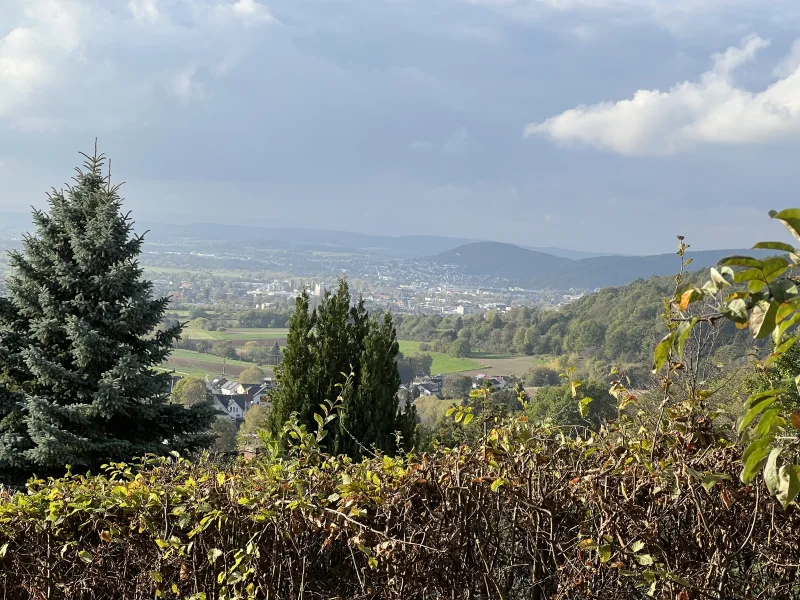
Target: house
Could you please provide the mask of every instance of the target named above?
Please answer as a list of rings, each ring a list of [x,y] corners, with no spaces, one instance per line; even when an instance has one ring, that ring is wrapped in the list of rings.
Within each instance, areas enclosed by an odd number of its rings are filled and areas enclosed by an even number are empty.
[[[215,394],[217,393],[221,393],[221,389],[224,384],[228,383],[228,379],[223,376],[219,376],[214,378],[209,382],[205,383],[210,391]]]
[[[250,401],[247,395],[243,394],[215,394],[216,401],[223,406],[225,411],[231,420],[236,421],[242,421],[250,405]]]
[[[233,395],[246,394],[246,390],[244,386],[238,382],[234,381],[228,381],[219,388],[221,394],[228,395]]]
[[[505,389],[508,387],[513,386],[513,381],[509,376],[501,375],[503,376],[494,375],[478,374],[472,378],[472,385],[473,389],[481,388],[485,385],[493,389]]]
[[[270,392],[274,389],[271,378],[268,383],[266,380],[255,392],[253,395],[252,400],[252,405],[262,404],[262,401],[269,405],[269,400],[268,402]]]
[[[435,376],[430,376],[418,377],[412,381],[411,386],[417,388],[417,390],[414,397],[418,397],[421,395],[428,396],[435,395],[440,398],[442,397],[442,393],[444,380],[444,375],[437,375]]]

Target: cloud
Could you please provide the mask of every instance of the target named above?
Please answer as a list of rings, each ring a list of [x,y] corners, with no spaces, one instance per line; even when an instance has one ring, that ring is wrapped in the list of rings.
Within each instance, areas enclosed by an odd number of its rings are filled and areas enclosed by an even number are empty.
[[[231,6],[234,14],[244,21],[271,21],[275,20],[266,7],[254,0],[239,0]]]
[[[186,101],[194,97],[202,95],[202,88],[195,80],[195,76],[197,72],[197,66],[191,65],[178,73],[172,81],[170,90],[172,94],[181,100]]]
[[[751,92],[735,85],[732,76],[738,67],[754,58],[757,52],[769,45],[769,41],[753,35],[742,40],[741,45],[713,55],[713,66],[696,81],[684,81],[663,92],[658,90],[639,90],[629,99],[586,106],[582,105],[540,122],[527,125],[524,131],[525,136],[543,136],[559,144],[591,146],[624,155],[663,155],[688,150],[700,144],[745,144],[795,138],[800,134],[800,62],[797,49],[782,63],[781,72],[785,75],[759,92]]]
[[[159,15],[159,11],[157,7],[157,0],[129,0],[128,7],[133,16],[137,20],[146,20],[152,22],[158,21]]]
[[[71,2],[59,2],[55,0],[35,0],[27,3],[24,12],[24,24],[14,28],[0,40],[0,116],[7,116],[15,108],[23,104],[33,92],[50,82],[56,75],[56,65],[70,56],[80,42],[80,31],[77,18],[81,7]]]

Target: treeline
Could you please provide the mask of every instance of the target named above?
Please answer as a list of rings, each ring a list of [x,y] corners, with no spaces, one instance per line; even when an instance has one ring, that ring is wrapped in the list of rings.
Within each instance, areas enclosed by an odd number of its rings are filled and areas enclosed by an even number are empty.
[[[432,350],[454,354],[475,351],[532,355],[559,355],[575,353],[582,357],[620,364],[636,364],[649,363],[653,346],[666,332],[661,314],[664,310],[663,298],[672,295],[675,283],[672,277],[653,277],[646,280],[638,280],[624,287],[607,288],[580,299],[558,310],[516,307],[505,313],[491,312],[479,316],[399,315],[395,317],[399,338],[429,343]],[[744,356],[752,343],[746,334],[738,334],[733,324],[725,323],[720,328],[717,344],[718,352],[727,359]]]

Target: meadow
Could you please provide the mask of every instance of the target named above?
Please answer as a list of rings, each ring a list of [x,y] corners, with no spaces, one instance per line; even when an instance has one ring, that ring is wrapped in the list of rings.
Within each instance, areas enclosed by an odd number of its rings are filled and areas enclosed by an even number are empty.
[[[470,358],[456,358],[443,353],[429,351],[425,351],[426,354],[430,354],[433,359],[431,370],[432,374],[442,374],[466,371],[479,368],[482,363]],[[399,343],[401,352],[406,356],[416,353],[420,353],[419,346],[421,342],[416,341],[400,340]]]
[[[233,328],[222,331],[211,331],[202,329],[190,328],[185,328],[182,334],[182,338],[191,340],[230,341],[237,345],[242,345],[249,341],[264,342],[262,343],[272,345],[276,340],[280,346],[284,346],[286,342],[286,338],[288,334],[288,328]]]
[[[238,376],[245,369],[255,364],[229,358],[225,361],[220,357],[210,354],[181,349],[175,349],[167,360],[161,364],[163,368],[174,370],[177,375],[198,377],[203,378],[207,376],[212,377],[222,373],[224,364],[224,370],[226,375]],[[272,375],[274,371],[269,367],[261,366],[268,376]]]

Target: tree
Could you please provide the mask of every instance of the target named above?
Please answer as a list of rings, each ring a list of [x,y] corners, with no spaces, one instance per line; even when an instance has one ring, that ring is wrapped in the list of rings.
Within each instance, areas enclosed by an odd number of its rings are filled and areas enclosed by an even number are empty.
[[[280,364],[281,358],[281,352],[280,347],[277,341],[275,341],[272,347],[271,352],[271,364],[276,365]]]
[[[326,443],[330,452],[340,452],[356,458],[374,446],[385,452],[397,451],[394,434],[399,431],[410,449],[415,440],[415,413],[410,405],[401,413],[397,396],[400,380],[397,363],[399,348],[391,316],[387,312],[381,320],[368,316],[362,299],[351,307],[349,287],[342,279],[336,293],[327,292],[316,309],[309,316],[308,295],[305,291],[297,298],[295,311],[289,322],[289,333],[282,363],[276,370],[277,388],[274,394],[269,423],[273,435],[278,433],[292,413],[297,413],[300,422],[314,432],[318,427],[314,413],[321,413],[320,403],[335,402],[341,394],[343,401],[338,419],[326,425],[327,434]]]
[[[211,429],[214,439],[211,449],[216,452],[234,452],[237,448],[237,427],[229,417],[223,415],[216,418],[212,424]]]
[[[462,399],[467,396],[472,388],[472,381],[470,377],[459,375],[446,375],[445,378],[443,388],[443,394],[445,398],[456,399]]]
[[[229,341],[216,342],[218,343],[213,344],[211,353],[222,358],[233,359],[239,358],[238,357],[236,350],[232,343]]]
[[[433,360],[431,355],[426,353],[417,353],[409,356],[409,361],[415,376],[427,375],[431,376],[431,369]]]
[[[134,234],[129,216],[122,214],[118,189],[101,173],[104,157],[94,154],[77,173],[73,187],[49,194],[49,212],[33,211],[35,234],[24,237],[23,250],[10,253],[11,276],[7,278],[9,296],[0,309],[0,374],[5,398],[0,401],[0,469],[8,478],[62,473],[67,463],[78,469],[96,469],[107,461],[124,461],[149,453],[162,454],[208,446],[212,441],[208,432],[214,409],[202,403],[190,408],[169,402],[169,374],[154,369],[168,356],[181,331],[180,326],[157,330],[167,309],[169,298],[153,298],[153,283],[142,279],[143,272],[137,261],[144,239]]]
[[[249,383],[247,384],[261,383],[265,376],[265,371],[259,367],[253,366],[247,368],[240,373],[238,380],[241,383]]]
[[[202,379],[191,377],[184,377],[175,384],[171,396],[172,402],[188,407],[190,407],[204,403],[208,403],[213,401],[213,397]]]
[[[248,440],[257,434],[259,430],[264,429],[268,427],[268,422],[269,408],[263,404],[256,404],[247,411],[243,422],[239,431],[240,445],[247,445]]]
[[[464,358],[470,355],[471,350],[470,343],[466,339],[460,338],[453,342],[450,346],[448,350],[448,354],[455,357],[460,358]]]

